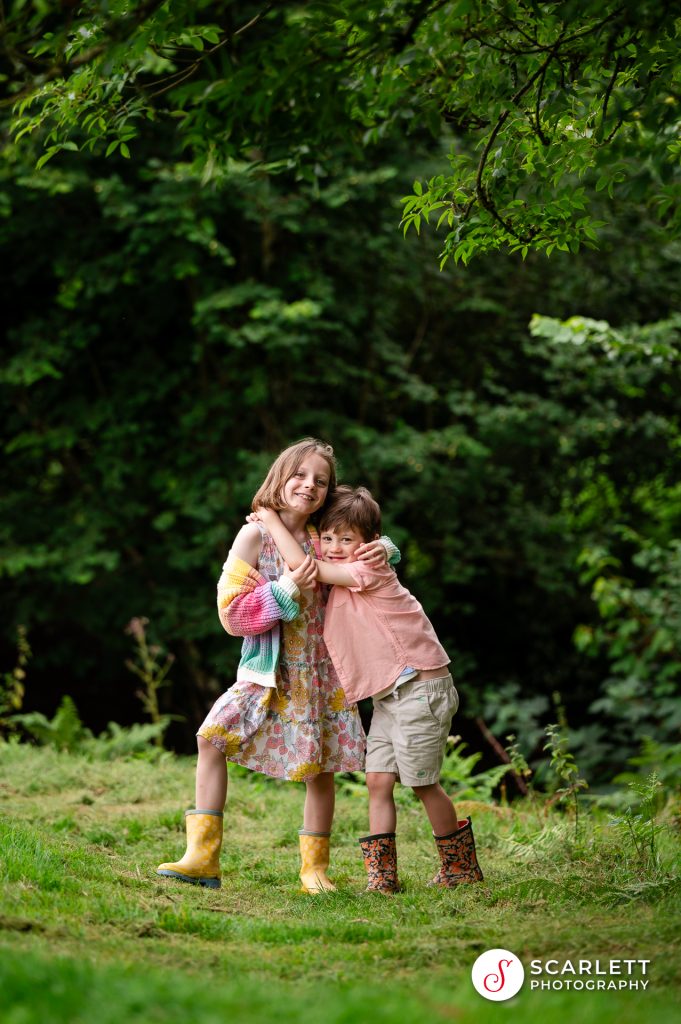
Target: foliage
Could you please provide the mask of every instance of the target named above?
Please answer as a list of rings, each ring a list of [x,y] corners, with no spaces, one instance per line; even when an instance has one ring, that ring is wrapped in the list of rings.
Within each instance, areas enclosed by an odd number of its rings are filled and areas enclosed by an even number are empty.
[[[578,795],[580,790],[588,788],[588,783],[581,775],[573,754],[568,749],[568,740],[563,723],[552,723],[546,726],[546,743],[544,749],[550,753],[549,769],[554,774],[558,784],[549,802],[569,802],[573,810],[575,825],[575,835],[578,835],[579,821],[579,810]]]
[[[96,738],[83,724],[74,701],[68,696],[63,696],[54,718],[50,720],[42,712],[34,712],[12,716],[11,723],[21,727],[39,744],[53,747],[57,750],[83,754],[97,760],[110,760],[135,756],[141,756],[157,760],[162,752],[162,738],[170,720],[167,716],[159,716],[158,720],[143,724],[136,723],[129,727],[123,727],[112,721]]]
[[[511,768],[515,776],[525,784],[524,791],[529,792],[530,781],[533,775],[533,771],[528,764],[521,750],[517,737],[513,734],[509,734],[506,738],[507,742],[506,751],[510,759]]]
[[[25,691],[26,666],[32,653],[28,643],[26,630],[24,626],[18,624],[16,634],[17,646],[15,666],[13,670],[4,672],[0,678],[0,735],[12,732],[14,728],[13,716],[22,708]]]
[[[656,813],[659,809],[659,792],[662,786],[655,772],[651,772],[643,782],[632,781],[629,785],[632,793],[636,799],[636,805],[627,807],[623,815],[614,818],[611,823],[626,843],[630,844],[641,868],[653,870],[659,869],[659,857],[657,839],[664,826],[656,820]]]
[[[681,787],[681,743],[670,744],[657,741],[645,736],[641,745],[641,750],[634,756],[629,758],[628,762],[632,767],[637,768],[638,772],[626,771],[621,773],[615,777],[614,782],[618,784],[624,783],[628,784],[639,783],[643,772],[647,769],[653,769],[647,774],[654,774],[666,796],[669,796]]]
[[[91,152],[132,157],[149,122],[176,140],[208,182],[220,179],[239,160],[250,175],[293,170],[312,181],[322,178],[334,164],[339,144],[351,140],[354,151],[408,132],[437,139],[443,151],[435,174],[415,181],[413,194],[404,201],[404,226],[417,228],[432,215],[447,231],[440,262],[461,261],[500,248],[512,251],[578,251],[581,244],[594,245],[603,222],[593,213],[590,197],[601,193],[648,205],[664,225],[678,230],[678,22],[673,3],[579,1],[527,4],[519,0],[395,0],[351,0],[304,4],[173,0],[104,0],[86,5],[63,4],[57,13],[41,3],[21,3],[3,25],[7,99],[14,108],[13,130],[16,140],[39,139],[39,167],[62,152]]]
[[[604,681],[603,692],[589,707],[594,714],[604,713],[617,724],[616,738],[634,732],[638,735],[653,734],[668,742],[678,736],[681,720],[678,698],[681,669],[681,542],[673,538],[663,547],[630,531],[623,531],[623,538],[634,550],[631,559],[632,568],[638,570],[639,582],[621,575],[622,563],[604,548],[586,549],[579,555],[583,580],[592,584],[592,595],[600,614],[600,623],[593,627],[581,626],[576,630],[575,639],[580,649],[593,656],[606,652],[612,674]]]
[[[68,695],[64,695],[61,699],[57,712],[51,720],[41,712],[30,712],[14,716],[14,721],[33,737],[38,743],[53,746],[58,750],[79,751],[87,739],[92,738],[92,733],[83,725],[74,702]]]
[[[102,4],[54,9],[26,2],[4,20],[4,42],[14,56],[3,87],[9,98],[29,97],[40,71],[47,96],[64,105],[61,139],[86,120],[77,83],[92,78],[92,103],[104,103],[107,137],[97,142],[98,121],[69,136],[74,145],[34,169],[51,124],[4,146],[0,168],[0,301],[6,326],[1,392],[0,557],[3,664],[11,664],[16,626],[26,624],[34,651],[26,710],[54,718],[61,694],[70,693],[92,733],[138,718],[137,680],[121,670],[128,653],[124,627],[142,606],[177,661],[157,696],[157,714],[173,717],[165,742],[188,751],[207,707],[234,679],[240,643],[225,636],[214,613],[214,580],[272,455],[301,434],[320,434],[335,443],[343,480],[369,485],[381,501],[386,526],[405,553],[399,573],[424,606],[453,661],[462,703],[456,727],[471,750],[480,742],[475,717],[482,717],[497,738],[515,733],[522,756],[537,770],[553,691],[560,691],[571,723],[570,747],[591,784],[609,782],[638,750],[643,730],[654,740],[676,741],[663,710],[677,693],[678,677],[656,680],[674,657],[638,644],[663,632],[657,600],[669,601],[673,582],[672,539],[679,534],[679,314],[681,259],[672,224],[649,205],[646,182],[659,173],[661,189],[673,185],[673,174],[649,155],[647,127],[661,107],[659,142],[675,107],[653,99],[666,82],[662,64],[643,103],[636,145],[627,122],[597,160],[627,142],[632,175],[589,196],[602,250],[504,256],[491,253],[444,276],[437,271],[438,240],[426,232],[396,238],[400,194],[438,175],[452,140],[477,163],[492,125],[424,124],[428,82],[415,78],[430,38],[434,54],[460,46],[455,30],[431,39],[437,18],[459,18],[453,6],[391,4],[377,20],[374,5],[350,3],[331,28],[332,5],[192,5],[192,25],[218,26],[218,43],[198,33],[153,73],[170,89],[152,99],[154,121],[128,112],[150,98],[146,70],[127,78],[120,93],[112,86],[148,32],[173,33],[190,8],[185,4],[107,6],[113,21],[101,20]],[[577,105],[599,77],[598,49],[619,17],[643,27],[632,45],[641,48],[649,30],[668,40],[667,8],[651,28],[649,8],[605,5],[575,60],[585,73],[566,90]],[[495,89],[494,75],[465,76],[496,51],[495,71],[507,84],[511,69],[494,48],[501,6],[485,5],[483,42],[467,41],[459,63],[444,65],[461,91]],[[602,618],[581,552],[613,560],[599,573],[618,591],[619,612]],[[88,17],[97,21],[99,50],[53,60],[54,52]],[[358,24],[356,59],[345,79],[335,73],[352,19]],[[126,145],[103,157],[118,128],[136,131]],[[413,19],[413,48],[389,54]],[[594,24],[589,3],[573,16],[574,30]],[[32,64],[26,53],[47,31],[55,34]],[[519,123],[509,115],[497,140],[508,146]],[[638,676],[634,687],[614,665],[628,657]],[[608,116],[635,59],[610,92]],[[518,55],[519,77],[542,56]],[[467,25],[475,33],[482,7],[470,4]],[[37,95],[24,116],[43,116]],[[318,76],[314,103],[302,86]],[[473,204],[467,224],[490,212]],[[639,612],[648,625],[627,635]],[[517,32],[510,24],[501,34],[514,46]],[[370,48],[381,74],[367,73]]]
[[[169,681],[166,677],[175,659],[173,653],[167,653],[163,662],[159,660],[163,652],[159,644],[149,644],[146,630],[149,620],[144,617],[133,617],[126,628],[126,633],[132,636],[135,644],[135,652],[136,660],[126,659],[126,667],[141,679],[143,688],[136,693],[141,700],[145,711],[149,716],[153,725],[158,726],[162,724],[167,727],[171,718],[162,715],[159,708],[158,693],[160,688],[169,685]],[[162,729],[155,732],[155,740],[158,746],[163,746]]]
[[[441,771],[441,781],[452,794],[455,801],[462,800],[476,800],[489,801],[503,779],[512,769],[512,764],[502,764],[473,773],[474,769],[483,756],[478,750],[470,754],[463,754],[467,747],[466,743],[456,742],[456,738],[450,736]]]

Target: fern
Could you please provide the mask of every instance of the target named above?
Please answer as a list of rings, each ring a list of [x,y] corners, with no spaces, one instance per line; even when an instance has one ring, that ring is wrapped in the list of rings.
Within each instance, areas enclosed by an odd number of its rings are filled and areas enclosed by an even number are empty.
[[[74,752],[80,751],[85,741],[92,738],[92,733],[83,725],[74,702],[70,696],[64,695],[54,716],[50,721],[42,712],[31,712],[13,716],[12,721],[23,727],[39,744],[52,746],[59,750]]]
[[[466,743],[461,742],[448,748],[443,762],[440,779],[456,792],[456,799],[473,799],[483,801],[490,801],[494,791],[508,772],[513,770],[512,764],[505,763],[474,774],[474,769],[483,755],[478,752],[465,756]]]

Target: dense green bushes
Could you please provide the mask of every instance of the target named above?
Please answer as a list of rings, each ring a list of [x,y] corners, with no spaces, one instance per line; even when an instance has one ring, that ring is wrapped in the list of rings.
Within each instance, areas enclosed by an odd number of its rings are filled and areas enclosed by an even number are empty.
[[[226,638],[214,616],[213,589],[227,547],[273,454],[302,434],[322,435],[338,449],[342,479],[369,484],[383,505],[387,527],[403,550],[404,578],[423,602],[454,660],[463,700],[458,728],[494,759],[473,720],[480,716],[500,739],[513,731],[526,757],[538,756],[545,722],[555,718],[553,693],[565,707],[578,758],[592,781],[610,779],[646,736],[666,743],[679,734],[672,708],[678,692],[678,579],[679,323],[675,302],[681,280],[678,244],[651,223],[646,207],[597,199],[594,214],[606,222],[599,252],[527,257],[491,256],[442,276],[437,269],[437,239],[398,234],[399,198],[416,177],[433,174],[445,145],[420,134],[380,142],[364,154],[341,144],[312,179],[229,163],[208,180],[182,157],[167,123],[148,123],[140,132],[133,161],[64,152],[36,172],[30,151],[7,144],[0,170],[0,239],[5,267],[0,298],[7,325],[7,359],[1,372],[4,449],[0,551],[3,668],[12,666],[16,625],[26,625],[34,655],[26,682],[25,708],[51,715],[68,692],[92,729],[139,718],[124,627],[133,616],[148,616],[152,633],[176,658],[159,711],[185,716],[169,739],[185,750],[213,697],[233,679],[239,644]]]

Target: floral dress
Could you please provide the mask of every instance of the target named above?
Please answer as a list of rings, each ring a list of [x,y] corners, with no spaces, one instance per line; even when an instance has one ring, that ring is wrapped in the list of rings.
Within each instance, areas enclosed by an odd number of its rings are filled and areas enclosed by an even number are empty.
[[[320,773],[364,770],[365,738],[356,704],[348,705],[329,656],[323,637],[325,602],[322,589],[318,585],[312,593],[300,594],[300,614],[291,622],[281,622],[281,651],[276,676],[276,689],[249,682],[238,682],[217,699],[197,733],[222,751],[228,760],[273,777],[296,781],[309,781]],[[285,570],[284,562],[270,535],[261,526],[262,544],[257,569],[268,580],[278,580]],[[315,555],[312,539],[302,545],[308,554]]]

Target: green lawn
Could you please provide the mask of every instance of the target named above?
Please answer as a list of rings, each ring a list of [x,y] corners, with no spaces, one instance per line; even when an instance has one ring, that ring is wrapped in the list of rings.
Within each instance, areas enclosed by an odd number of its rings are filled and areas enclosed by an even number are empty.
[[[485,883],[452,891],[432,891],[425,886],[437,863],[426,820],[406,792],[402,794],[398,829],[400,872],[405,891],[394,898],[365,895],[357,838],[366,831],[366,798],[360,786],[339,789],[332,867],[339,893],[310,898],[297,892],[297,828],[300,824],[303,786],[269,781],[241,772],[230,783],[223,855],[223,888],[217,891],[202,890],[155,876],[155,864],[183,853],[182,812],[193,799],[193,759],[168,757],[155,764],[143,760],[95,762],[45,748],[0,744],[0,1019],[3,1024],[122,1022],[314,1022],[409,1021],[418,1024],[496,1021],[502,1012],[514,1021],[634,1022],[675,1020],[680,969],[675,952],[680,908],[678,811],[662,811],[661,870],[650,874],[637,867],[627,843],[615,834],[604,811],[585,820],[579,844],[570,819],[528,804],[515,808],[462,804],[459,811],[472,814]],[[649,986],[644,992],[530,991],[529,960],[549,959],[649,959]],[[480,953],[495,946],[512,950],[525,962],[526,984],[516,998],[498,1006],[477,995],[470,982],[471,965]]]

